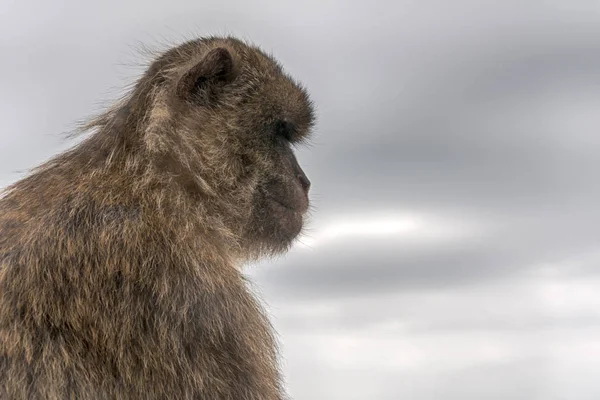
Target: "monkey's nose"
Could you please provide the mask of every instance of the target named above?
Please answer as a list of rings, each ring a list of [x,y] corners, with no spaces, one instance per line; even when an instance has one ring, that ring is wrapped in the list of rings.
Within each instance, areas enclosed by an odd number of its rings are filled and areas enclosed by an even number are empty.
[[[303,174],[298,174],[298,179],[300,182],[305,192],[308,192],[310,188],[311,184],[310,180]]]

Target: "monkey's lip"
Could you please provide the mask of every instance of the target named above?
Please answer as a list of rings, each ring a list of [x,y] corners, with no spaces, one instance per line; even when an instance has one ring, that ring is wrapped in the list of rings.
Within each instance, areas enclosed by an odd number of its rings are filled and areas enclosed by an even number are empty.
[[[275,197],[268,196],[268,200],[292,212],[297,213],[302,213],[306,211],[308,207],[296,207],[292,206],[285,202]]]

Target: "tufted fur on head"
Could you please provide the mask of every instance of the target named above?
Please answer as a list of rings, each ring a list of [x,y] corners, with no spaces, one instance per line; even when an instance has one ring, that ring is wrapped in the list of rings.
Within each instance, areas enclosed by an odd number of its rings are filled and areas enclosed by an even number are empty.
[[[285,251],[300,232],[308,205],[309,182],[296,161],[291,145],[307,138],[314,123],[313,108],[305,90],[284,72],[279,63],[258,48],[231,37],[209,37],[188,42],[163,54],[153,63],[127,96],[84,127],[92,133],[82,143],[37,168],[27,177],[9,187],[0,200],[0,399],[127,399],[148,398],[266,400],[284,398],[272,329],[260,305],[249,292],[239,268],[246,261]]]

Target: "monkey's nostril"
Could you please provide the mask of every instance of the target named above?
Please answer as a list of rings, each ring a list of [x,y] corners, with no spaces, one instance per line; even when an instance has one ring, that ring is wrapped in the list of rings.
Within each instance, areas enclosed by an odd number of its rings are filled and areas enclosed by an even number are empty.
[[[310,188],[311,184],[311,183],[309,179],[303,174],[299,174],[298,177],[298,178],[303,188],[307,193]]]

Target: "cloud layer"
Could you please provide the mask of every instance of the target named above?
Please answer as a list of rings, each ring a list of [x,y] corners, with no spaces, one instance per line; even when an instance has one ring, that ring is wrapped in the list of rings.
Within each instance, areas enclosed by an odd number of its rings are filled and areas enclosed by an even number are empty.
[[[600,44],[600,7],[593,1],[526,3],[521,2],[439,1],[302,2],[178,1],[82,2],[67,0],[58,2],[12,2],[0,12],[0,47],[5,61],[0,64],[2,133],[0,152],[0,187],[18,178],[24,171],[68,146],[58,135],[73,128],[76,121],[99,110],[99,102],[112,100],[141,70],[134,47],[140,42],[153,47],[201,34],[229,32],[251,39],[273,53],[308,87],[318,107],[319,121],[313,147],[299,149],[299,158],[313,182],[314,222],[288,256],[249,267],[248,272],[267,304],[282,338],[287,383],[295,399],[416,399],[600,399],[600,387],[594,372],[600,368],[600,288],[598,240],[600,233],[600,189],[595,174],[600,168]]]

